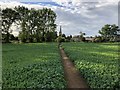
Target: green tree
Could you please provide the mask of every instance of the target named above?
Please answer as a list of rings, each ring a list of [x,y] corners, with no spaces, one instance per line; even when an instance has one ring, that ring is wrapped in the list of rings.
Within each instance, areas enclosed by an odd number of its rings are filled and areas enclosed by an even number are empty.
[[[85,41],[85,39],[84,35],[87,35],[85,33],[81,32],[80,33],[80,41]]]
[[[29,42],[33,42],[33,41],[35,38],[37,42],[48,40],[44,38],[50,37],[50,36],[51,35],[52,35],[51,37],[53,38],[54,38],[54,35],[56,27],[55,21],[56,17],[56,14],[50,9],[45,8],[37,10],[33,9],[33,8],[29,10],[28,9],[28,8],[17,6],[19,7],[15,7],[15,10],[19,13],[20,17],[18,20],[18,24],[20,24],[22,29],[22,32],[20,32],[20,35],[19,35],[22,40],[23,42],[24,40],[24,42],[28,40]],[[50,35],[48,35],[49,32],[50,34]]]
[[[66,37],[66,41],[69,42],[71,41],[72,35]]]
[[[55,21],[56,17],[56,15],[51,9],[43,8],[44,9],[37,10],[37,14],[38,14],[36,18],[37,18],[36,21],[36,28],[37,26],[36,31],[36,39],[38,43],[40,40],[43,41],[48,41],[50,40],[46,40],[48,39],[46,38],[50,36],[52,41],[52,37],[54,40],[54,36],[56,27]],[[49,32],[50,35],[48,35]]]
[[[103,37],[107,40],[111,41],[116,37],[117,33],[118,30],[119,32],[119,27],[117,25],[113,24],[114,25],[107,24],[103,26],[101,30],[99,30],[99,32],[101,35]]]
[[[10,33],[13,31],[10,31],[10,28],[13,23],[14,21],[15,23],[15,21],[18,17],[18,13],[14,10],[10,8],[5,8],[7,9],[3,9],[2,12],[2,33],[6,34],[5,35],[5,42],[7,43],[11,42],[9,41],[10,37]]]
[[[56,27],[55,21],[56,19],[56,13],[50,9],[44,8],[43,8],[41,13],[42,15],[42,41],[45,41],[45,33],[47,33],[47,31],[53,31],[51,32],[55,31]]]
[[[45,35],[45,41],[48,42],[55,41],[55,40],[57,37],[57,32],[53,32],[47,31],[47,33]]]
[[[102,36],[95,36],[92,41],[93,42],[97,42],[95,43],[100,42],[104,42],[104,40]]]
[[[15,38],[13,34],[10,34],[10,40],[15,40]]]
[[[37,15],[36,20],[35,24],[36,24],[35,37],[37,42],[41,42],[44,36],[43,32],[44,34],[44,25],[42,11],[43,13],[42,9],[41,9],[37,10],[37,11],[36,15],[37,13],[36,17]]]
[[[36,28],[35,28],[37,25],[37,15],[38,15],[36,10],[32,8],[32,9],[28,11],[28,13],[25,18],[26,20],[26,29],[28,33],[27,32],[28,38],[29,43],[30,42],[34,42],[33,41],[35,37]],[[38,33],[38,32],[37,31],[37,33]]]
[[[63,36],[66,40],[66,35],[64,34],[62,34],[62,38]]]
[[[21,32],[20,30],[19,37],[20,38],[22,42],[26,42],[29,36],[28,33],[27,20],[27,18],[26,18],[28,14],[29,11],[28,8],[27,8],[23,6],[17,6],[19,7],[15,7],[15,10],[19,15],[18,19],[16,20],[16,24],[20,25],[22,30]]]

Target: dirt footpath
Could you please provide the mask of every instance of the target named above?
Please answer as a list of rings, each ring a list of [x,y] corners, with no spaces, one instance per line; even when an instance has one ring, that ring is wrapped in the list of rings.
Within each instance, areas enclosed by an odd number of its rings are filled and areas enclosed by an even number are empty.
[[[88,90],[89,88],[87,84],[80,74],[78,70],[76,69],[74,65],[70,60],[65,53],[63,48],[60,47],[60,52],[62,60],[64,70],[65,78],[67,82],[67,88],[86,88]]]

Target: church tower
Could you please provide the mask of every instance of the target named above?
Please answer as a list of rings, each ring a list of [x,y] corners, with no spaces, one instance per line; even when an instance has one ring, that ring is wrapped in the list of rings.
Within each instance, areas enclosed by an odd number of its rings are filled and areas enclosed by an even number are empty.
[[[60,36],[62,36],[62,30],[60,25],[59,37]]]

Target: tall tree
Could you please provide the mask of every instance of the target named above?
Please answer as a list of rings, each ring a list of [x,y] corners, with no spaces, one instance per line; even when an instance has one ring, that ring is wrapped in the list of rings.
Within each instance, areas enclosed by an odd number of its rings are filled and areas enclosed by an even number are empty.
[[[10,28],[13,23],[13,21],[14,23],[17,18],[18,18],[18,14],[19,13],[15,12],[16,11],[10,8],[5,8],[7,9],[3,9],[2,12],[2,33],[4,33],[6,35],[5,40],[8,44],[9,40],[10,34],[11,33]]]
[[[26,42],[29,36],[28,33],[27,20],[26,16],[27,17],[28,16],[28,12],[29,12],[28,8],[27,8],[23,6],[17,6],[19,7],[15,7],[15,11],[19,14],[19,17],[16,21],[17,24],[21,26],[22,31],[18,34],[21,34],[19,35],[22,42]]]
[[[28,34],[29,39],[28,37],[29,42],[33,42],[34,37],[35,39],[34,35],[35,37],[36,28],[35,28],[37,25],[37,15],[38,15],[36,10],[32,8],[32,9],[28,11],[26,18],[25,16],[26,20],[26,26]]]
[[[37,15],[36,20],[36,24],[35,37],[37,42],[43,41],[42,40],[43,33],[42,35],[42,33],[44,29],[44,26],[42,13],[42,9],[37,10],[37,14],[36,12]]]
[[[56,14],[50,9],[45,8],[37,10],[33,9],[33,8],[28,10],[28,8],[22,7],[18,6],[20,7],[16,7],[15,9],[19,14],[20,15],[20,19],[18,19],[20,26],[21,24],[22,32],[20,32],[20,38],[24,39],[23,40],[23,41],[28,40],[31,42],[33,42],[33,39],[36,39],[37,42],[41,41],[45,41],[46,36],[49,36],[46,34],[51,33],[50,35],[54,35],[55,34],[51,34],[55,32],[56,26],[55,22],[56,16]]]
[[[49,31],[53,31],[51,32],[55,31],[56,27],[55,20],[56,20],[56,16],[55,12],[50,9],[44,8],[42,10],[42,16],[43,18],[42,23],[43,21],[42,26],[43,27],[42,34],[42,39],[44,42],[45,38],[44,37],[46,32]]]

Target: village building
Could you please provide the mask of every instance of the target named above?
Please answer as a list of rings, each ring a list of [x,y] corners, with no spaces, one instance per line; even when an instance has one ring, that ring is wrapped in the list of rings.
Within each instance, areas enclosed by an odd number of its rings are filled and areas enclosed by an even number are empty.
[[[71,40],[75,42],[80,42],[81,40],[79,35],[75,35],[77,36],[73,36],[73,38]],[[92,42],[93,42],[93,41],[95,37],[85,37],[85,41]]]

